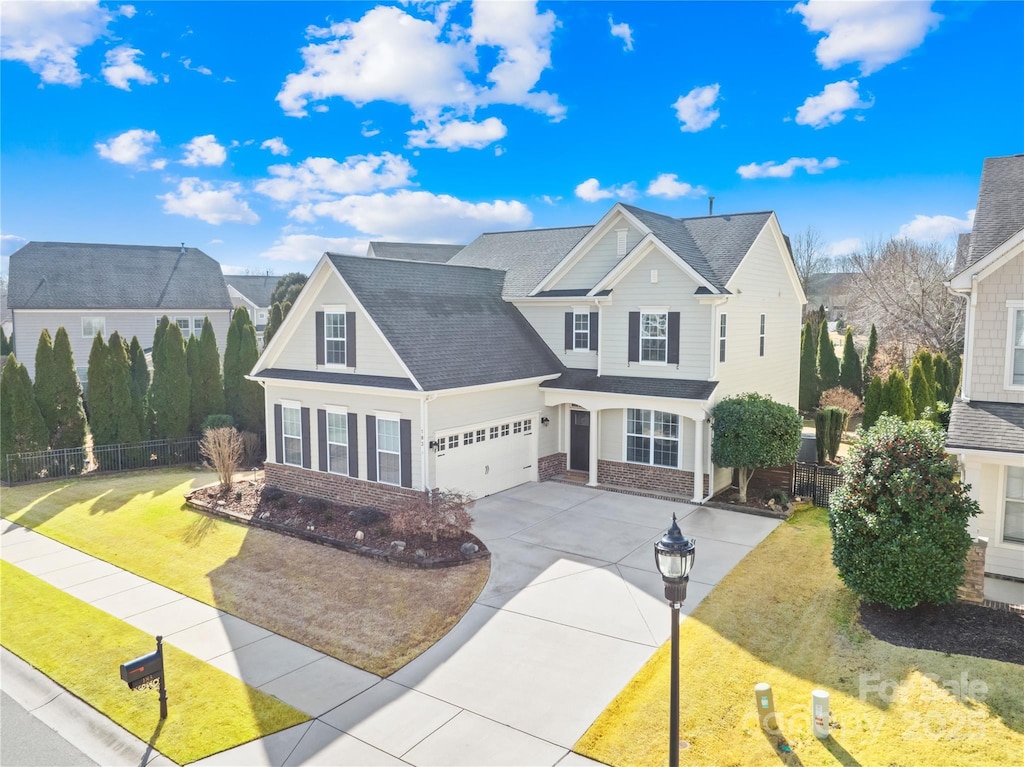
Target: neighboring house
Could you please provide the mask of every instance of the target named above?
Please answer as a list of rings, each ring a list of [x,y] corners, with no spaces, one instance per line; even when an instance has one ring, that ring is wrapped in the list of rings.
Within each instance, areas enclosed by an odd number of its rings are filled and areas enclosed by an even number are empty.
[[[62,325],[68,333],[79,377],[86,386],[87,361],[97,332],[107,340],[115,330],[128,341],[135,335],[147,351],[151,346],[156,325],[165,314],[180,327],[184,338],[201,331],[204,318],[210,317],[222,355],[232,308],[219,263],[196,248],[47,242],[30,242],[10,256],[9,301],[13,317],[17,357],[34,379],[35,352],[42,329],[48,329],[52,337]]]
[[[854,283],[857,273],[839,272],[812,275],[808,280],[807,301],[808,309],[813,310],[821,306],[825,306],[827,319],[831,321],[845,319],[851,292],[854,288]]]
[[[367,256],[373,258],[379,258],[397,260],[406,260],[439,263],[445,263],[463,249],[464,245],[371,241],[368,247]]]
[[[224,279],[232,305],[236,308],[240,306],[246,308],[255,327],[259,348],[262,348],[264,330],[269,318],[271,307],[271,296],[281,278],[277,276],[265,275],[252,276],[248,275],[225,275]]]
[[[987,539],[986,572],[1024,579],[1024,193],[1024,155],[985,159],[977,207],[964,265],[947,283],[950,289],[967,298],[964,359],[960,398],[953,404],[946,450],[959,458],[964,481],[971,485],[971,495],[980,503],[982,514],[972,522],[972,532]]]
[[[284,488],[359,503],[378,503],[413,490],[454,487],[479,496],[572,471],[582,472],[588,483],[628,486],[673,493],[699,502],[731,481],[732,471],[711,466],[709,412],[720,398],[755,390],[791,405],[797,405],[800,321],[804,296],[775,214],[769,212],[677,219],[617,203],[595,226],[484,234],[444,264],[324,254],[282,326],[256,364],[251,376],[266,387],[268,433],[267,482]]]

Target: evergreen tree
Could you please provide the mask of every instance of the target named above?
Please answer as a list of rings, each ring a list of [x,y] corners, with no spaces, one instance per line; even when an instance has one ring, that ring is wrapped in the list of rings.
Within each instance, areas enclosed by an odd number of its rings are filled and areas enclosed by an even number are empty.
[[[51,436],[55,432],[58,422],[58,413],[56,407],[56,380],[54,366],[54,355],[51,337],[48,329],[44,328],[41,332],[35,355],[35,380],[33,384],[33,393],[47,429],[47,444],[52,446]]]
[[[12,347],[11,343],[2,327],[0,327],[0,356],[5,356],[12,353]]]
[[[250,373],[259,356],[256,342],[255,331],[248,313],[244,307],[237,307],[229,326],[224,359],[224,388],[225,412],[233,416],[242,429],[259,433],[263,431],[264,417],[263,389],[257,382],[246,380],[245,376]]]
[[[801,344],[799,398],[799,408],[805,412],[812,410],[817,406],[819,397],[818,382],[816,364],[816,346],[811,322],[806,322],[802,333]]]
[[[866,391],[864,401],[864,407],[861,426],[865,429],[868,429],[875,425],[882,412],[884,393],[884,385],[879,376],[874,375]]]
[[[299,272],[293,272],[282,276],[278,281],[271,295],[270,300],[271,306],[275,303],[280,303],[283,305],[285,301],[293,302],[295,298],[301,290],[307,280],[307,276]]]
[[[913,399],[905,377],[901,371],[893,369],[890,374],[885,385],[885,390],[883,398],[883,412],[909,422],[915,419]]]
[[[49,445],[54,449],[78,447],[85,445],[86,429],[86,419],[82,401],[82,389],[75,366],[69,336],[64,327],[59,327],[54,340],[53,351],[54,366],[53,373],[56,382],[54,388],[54,401],[58,419],[50,433]]]
[[[89,357],[87,378],[88,386],[86,401],[88,408],[89,423],[94,445],[115,444],[117,440],[117,409],[123,407],[124,402],[116,402],[112,399],[109,376],[108,347],[101,334],[97,333],[92,345]]]
[[[283,314],[280,302],[275,302],[271,309],[269,319],[264,330],[263,341],[265,349],[283,321]]]
[[[47,432],[45,423],[34,398],[32,383],[25,367],[11,353],[0,375],[0,468],[5,479],[20,477],[20,466],[15,458],[8,462],[8,456],[20,453],[45,450],[47,446]]]
[[[129,357],[132,385],[133,408],[140,414],[140,423],[139,427],[141,438],[146,441],[150,438],[152,419],[149,402],[150,373],[145,354],[137,337],[133,335],[129,348]]]
[[[950,361],[951,367],[952,369],[951,374],[953,397],[955,398],[960,391],[962,382],[961,378],[962,374],[962,367],[963,359],[960,354],[956,354]]]
[[[877,371],[874,369],[878,346],[878,339],[876,326],[872,323],[867,346],[862,366],[862,370],[865,383],[871,380]]]
[[[139,443],[142,437],[141,424],[142,419],[141,402],[132,394],[133,384],[130,365],[128,345],[116,330],[110,337],[107,349],[107,370],[108,392],[116,417],[115,421],[116,431],[114,438],[114,443]]]
[[[859,397],[863,392],[863,374],[860,359],[854,346],[852,329],[847,327],[845,336],[842,362],[839,380],[841,386],[851,391]]]
[[[153,359],[154,371],[150,394],[150,405],[154,413],[155,425],[154,437],[160,439],[185,437],[189,434],[190,410],[190,384],[184,340],[177,324],[168,324]]]
[[[819,339],[817,361],[817,370],[820,383],[820,390],[824,391],[839,385],[839,363],[827,327],[827,321],[822,320],[819,330]]]
[[[934,392],[937,388],[934,364],[934,358],[930,350],[926,348],[920,348],[916,354],[914,359],[920,362],[923,372],[928,383]]]
[[[915,418],[921,418],[927,408],[935,409],[935,400],[934,391],[930,385],[920,359],[915,358],[911,366],[910,385],[911,397]]]
[[[223,384],[221,372],[221,361],[214,329],[210,320],[206,317],[198,341],[196,362],[193,373],[191,367],[193,397],[192,406],[194,433],[200,434],[203,421],[211,414],[223,414],[225,410]]]
[[[199,381],[199,339],[193,332],[185,344],[186,358],[186,367],[189,379],[190,401],[189,434],[195,435],[199,433],[199,426],[202,422],[202,418],[197,421],[196,405]]]
[[[155,359],[157,355],[159,346],[164,338],[171,323],[167,315],[163,315],[157,325],[154,333],[154,337],[151,352],[151,359]]]
[[[950,404],[952,403],[953,397],[954,387],[952,379],[952,369],[947,358],[942,353],[935,355],[934,362],[934,368],[936,384],[936,400]]]

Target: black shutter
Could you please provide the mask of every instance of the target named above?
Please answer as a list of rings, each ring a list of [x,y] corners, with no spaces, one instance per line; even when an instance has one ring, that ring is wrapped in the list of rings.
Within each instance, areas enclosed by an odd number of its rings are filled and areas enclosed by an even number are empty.
[[[329,469],[328,458],[327,433],[327,412],[323,409],[318,409],[318,435],[319,457],[319,470],[326,473]]]
[[[679,344],[680,312],[669,312],[668,316],[667,361],[670,364],[679,364]]]
[[[324,312],[320,311],[315,313],[316,337],[316,365],[325,365],[325,323]]]
[[[282,406],[279,404],[274,404],[274,411],[275,439],[275,461],[279,464],[283,463],[283,419]]]
[[[367,415],[366,420],[367,433],[366,438],[367,472],[367,480],[377,482],[377,459],[376,420],[375,416]]]
[[[589,316],[589,332],[590,338],[589,345],[589,349],[594,351],[598,350],[599,330],[599,316],[598,312],[591,312]]]
[[[310,423],[310,408],[304,407],[300,409],[301,425],[302,447],[302,464],[303,468],[307,469],[311,468],[311,446]]]
[[[571,351],[574,347],[574,313],[570,311],[565,313],[564,322],[564,348]]]
[[[630,312],[628,324],[628,362],[638,362],[640,354],[640,312]]]
[[[349,471],[349,476],[353,478],[358,478],[358,418],[356,414],[350,412],[347,417],[348,421],[348,427],[347,431],[348,441]]]
[[[356,368],[356,316],[355,312],[346,312],[345,344],[346,350],[346,366]]]
[[[407,419],[400,419],[400,445],[401,453],[400,460],[401,486],[411,488],[412,486],[412,461],[411,438],[411,420]]]

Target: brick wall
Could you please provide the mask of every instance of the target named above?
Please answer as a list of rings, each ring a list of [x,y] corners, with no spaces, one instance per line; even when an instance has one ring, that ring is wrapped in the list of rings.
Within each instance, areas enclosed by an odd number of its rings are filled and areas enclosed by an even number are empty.
[[[629,463],[598,460],[598,483],[667,493],[684,496],[688,499],[692,498],[694,489],[693,472]],[[704,474],[704,497],[709,493],[709,476]]]
[[[958,588],[958,597],[959,601],[981,604],[984,600],[984,585],[985,557],[988,539],[983,537],[975,539],[968,551],[965,562],[965,570],[964,583]]]
[[[423,492],[399,487],[273,463],[265,463],[266,484],[305,496],[322,499],[352,506],[372,506],[384,508],[395,502],[406,498],[418,496]]]
[[[539,481],[545,481],[555,476],[565,473],[567,464],[567,453],[555,453],[539,458],[538,463],[538,477]]]

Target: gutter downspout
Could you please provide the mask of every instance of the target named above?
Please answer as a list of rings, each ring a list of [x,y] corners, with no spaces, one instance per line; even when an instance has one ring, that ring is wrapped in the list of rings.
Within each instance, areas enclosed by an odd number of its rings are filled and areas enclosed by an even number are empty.
[[[709,494],[699,502],[703,505],[713,497],[714,493],[714,466],[711,460],[711,438],[712,430],[710,426],[712,415],[702,404],[700,409],[705,413],[704,423],[708,424],[707,432],[708,436],[705,447],[705,458],[706,460],[704,464],[707,468],[707,472],[709,479]]]
[[[436,398],[436,394],[432,393],[428,394],[424,393],[420,403],[421,430],[422,480],[425,491],[430,492],[434,489],[430,486],[429,477],[429,455],[430,451],[429,440],[428,403]]]
[[[969,293],[955,289],[946,283],[947,290],[951,294],[966,301],[964,337],[964,359],[961,372],[960,388],[961,392],[960,399],[966,402],[970,402],[972,389],[970,375],[972,367],[974,353],[974,344],[972,340],[973,328],[975,321],[975,309],[977,302],[977,290],[978,276],[975,272],[971,277],[971,287]]]

